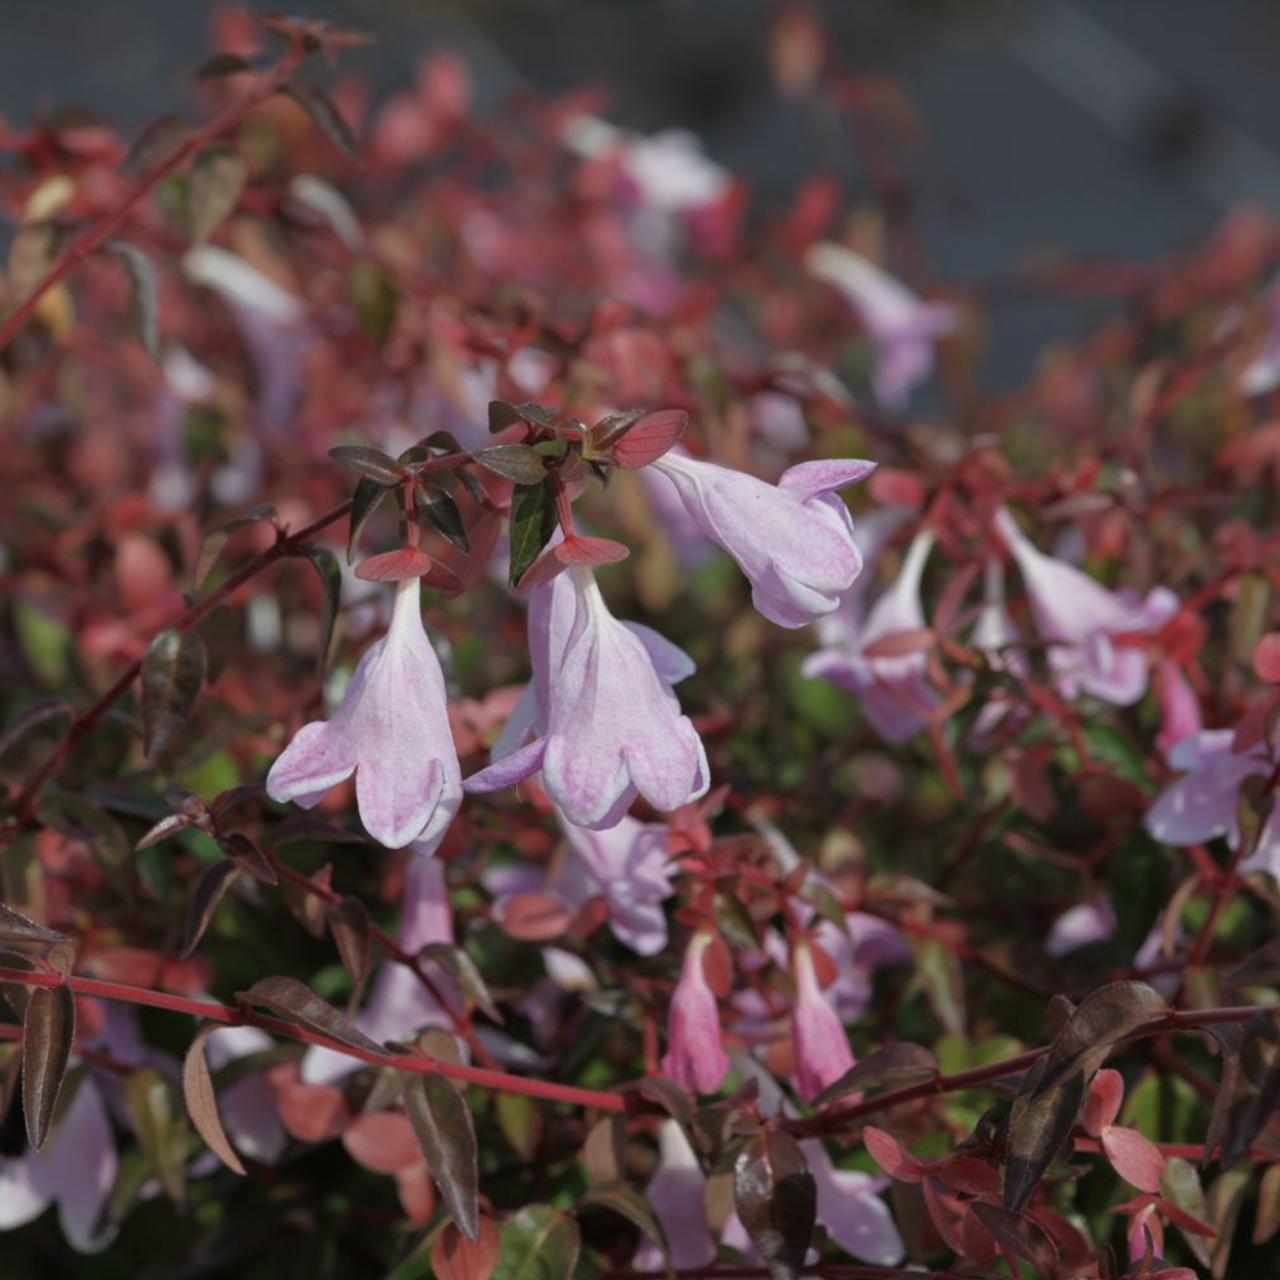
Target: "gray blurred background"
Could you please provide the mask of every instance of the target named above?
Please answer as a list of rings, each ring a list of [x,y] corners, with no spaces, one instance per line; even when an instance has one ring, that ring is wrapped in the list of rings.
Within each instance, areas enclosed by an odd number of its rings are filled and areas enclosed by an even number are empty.
[[[1280,218],[1280,4],[1275,0],[829,0],[818,4],[847,64],[893,76],[920,110],[929,142],[915,169],[919,224],[938,276],[964,282],[987,281],[1040,254],[1144,260],[1206,235],[1230,207],[1253,200]],[[775,8],[768,0],[290,0],[262,6],[327,18],[374,34],[377,44],[347,55],[343,65],[367,73],[379,97],[408,85],[422,52],[446,44],[468,56],[486,109],[497,110],[515,87],[559,91],[594,83],[611,90],[613,120],[645,131],[678,125],[697,131],[711,155],[747,177],[765,204],[781,204],[798,180],[820,168],[836,171],[852,198],[868,191],[856,157],[775,93],[763,60],[764,35]],[[0,0],[0,112],[17,123],[39,108],[75,102],[102,112],[132,130],[164,111],[191,105],[189,72],[206,54],[211,5],[198,0]],[[985,373],[998,384],[1022,376],[1044,340],[1073,331],[1115,303],[1072,305],[1021,294],[997,307]]]

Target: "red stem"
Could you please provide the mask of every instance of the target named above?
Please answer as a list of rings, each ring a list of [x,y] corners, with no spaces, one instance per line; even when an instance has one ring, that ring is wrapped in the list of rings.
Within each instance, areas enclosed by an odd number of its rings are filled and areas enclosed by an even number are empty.
[[[14,339],[34,312],[41,298],[109,239],[125,222],[133,211],[161,182],[189,159],[237,127],[252,109],[276,93],[303,59],[301,48],[291,48],[281,59],[275,68],[265,73],[257,85],[188,138],[171,154],[147,171],[136,186],[109,212],[77,235],[56,263],[23,300],[0,324],[0,351]]]
[[[627,1110],[627,1100],[619,1094],[525,1078],[492,1069],[456,1064],[420,1055],[378,1054],[332,1040],[288,1021],[218,1003],[113,982],[74,975],[66,977],[52,973],[0,968],[0,982],[47,988],[69,987],[74,993],[182,1013],[231,1026],[254,1025],[282,1037],[327,1048],[360,1061],[422,1075],[438,1074],[488,1089],[620,1112]]]

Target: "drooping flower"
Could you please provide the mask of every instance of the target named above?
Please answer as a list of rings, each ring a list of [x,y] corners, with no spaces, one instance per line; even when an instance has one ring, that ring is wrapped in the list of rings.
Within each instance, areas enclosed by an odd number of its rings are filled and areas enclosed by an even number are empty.
[[[42,1151],[29,1150],[21,1156],[0,1158],[0,1231],[16,1228],[38,1217],[51,1204],[57,1204],[60,1225],[69,1244],[79,1252],[93,1252],[106,1246],[114,1232],[100,1229],[100,1220],[116,1178],[118,1158],[107,1109],[95,1081],[87,1074],[81,1081]]]
[[[427,1026],[450,1026],[446,1012],[409,966],[386,960],[378,970],[368,1002],[355,1019],[356,1027],[375,1041],[408,1040]],[[433,858],[413,857],[406,865],[403,890],[404,906],[396,942],[412,955],[430,943],[450,943],[453,939],[453,924],[443,862]],[[329,1084],[361,1068],[360,1061],[326,1047],[314,1046],[308,1049],[301,1062],[301,1079],[308,1084]]]
[[[796,1084],[801,1097],[809,1102],[856,1064],[842,1022],[820,987],[811,946],[807,940],[800,940],[793,950],[792,975],[796,986],[791,1018],[792,1036],[796,1065]]]
[[[913,540],[896,581],[879,598],[862,621],[860,592],[846,599],[841,611],[820,623],[819,634],[823,647],[806,659],[801,670],[809,677],[823,678],[857,696],[871,725],[891,744],[904,741],[929,725],[929,714],[941,699],[927,680],[927,656],[919,650],[892,656],[867,656],[867,649],[888,636],[923,628],[924,621],[919,582],[934,538],[924,531]]]
[[[662,1061],[663,1070],[672,1081],[691,1092],[710,1093],[719,1088],[728,1069],[728,1060],[722,1045],[717,999],[708,982],[704,968],[705,952],[715,940],[715,935],[704,928],[694,933],[685,953],[681,975],[671,1000],[668,1033],[668,1050]]]
[[[363,655],[337,712],[327,721],[314,721],[302,727],[268,772],[267,794],[280,803],[295,800],[306,808],[315,805],[329,789],[355,774],[358,809],[368,833],[390,849],[415,843],[421,852],[430,853],[440,841],[462,799],[460,770],[448,723],[446,694],[441,666],[422,625],[419,580],[398,582],[391,623],[386,635]]]
[[[869,475],[875,464],[859,460],[812,461],[789,468],[774,486],[745,473],[672,452],[651,465],[672,482],[686,508],[707,535],[732,556],[752,584],[753,604],[762,615],[779,625],[795,629],[837,609],[841,595],[851,588],[862,569],[862,556],[855,541],[852,517],[834,492]]]
[[[1161,711],[1161,729],[1157,737],[1157,746],[1167,758],[1177,745],[1203,731],[1203,723],[1198,699],[1178,664],[1171,659],[1165,658],[1156,671],[1155,688]]]
[[[1129,592],[1110,592],[1082,571],[1038,550],[1022,532],[1003,507],[996,515],[996,527],[1020,566],[1038,629],[1050,646],[1048,658],[1061,695],[1071,699],[1084,692],[1116,705],[1131,705],[1143,696],[1148,682],[1148,660],[1143,650],[1121,643],[1118,637],[1153,631],[1172,618],[1179,605],[1173,593],[1165,587],[1154,587],[1143,600]]]
[[[644,1192],[663,1231],[670,1253],[670,1264],[678,1270],[703,1268],[715,1259],[717,1250],[708,1222],[705,1202],[706,1180],[684,1131],[675,1120],[663,1120],[658,1129],[660,1161]],[[661,1267],[664,1260],[657,1241],[645,1236],[632,1263],[638,1269],[648,1270]]]
[[[541,769],[543,786],[570,823],[596,831],[616,826],[639,794],[659,811],[670,812],[702,796],[710,786],[704,747],[689,718],[681,714],[671,684],[691,673],[693,663],[677,648],[649,628],[621,623],[611,615],[590,569],[576,567],[533,591],[528,615],[533,681],[494,751],[502,757],[466,781],[468,791],[487,792],[510,786]],[[539,735],[530,744],[515,746],[531,730]]]
[[[1156,840],[1180,846],[1202,843],[1224,836],[1233,850],[1238,847],[1241,836],[1238,813],[1241,789],[1248,778],[1268,775],[1274,768],[1263,743],[1242,751],[1235,750],[1233,729],[1203,731],[1182,740],[1168,753],[1169,764],[1185,772],[1159,795],[1146,814],[1145,827]],[[1261,832],[1256,847],[1240,865],[1240,872],[1265,871],[1280,880],[1280,805],[1275,805]]]
[[[810,247],[804,263],[811,274],[835,287],[856,312],[875,349],[874,393],[881,404],[895,410],[905,407],[912,388],[929,376],[933,365],[933,345],[938,338],[952,332],[958,324],[958,312],[949,304],[924,302],[893,277],[849,249],[827,241]]]

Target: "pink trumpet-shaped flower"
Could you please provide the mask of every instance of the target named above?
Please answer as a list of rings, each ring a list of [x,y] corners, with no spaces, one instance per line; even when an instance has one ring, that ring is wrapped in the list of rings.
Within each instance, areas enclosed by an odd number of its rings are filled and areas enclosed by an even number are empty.
[[[774,486],[748,474],[672,452],[651,464],[672,482],[686,509],[706,534],[732,556],[752,584],[753,604],[763,616],[783,627],[800,627],[834,610],[862,571],[862,556],[856,543],[851,516],[834,491],[867,477],[875,464],[859,460],[811,461],[789,468]]]
[[[722,1083],[729,1064],[721,1042],[721,1033],[717,1001],[704,972],[704,956],[716,935],[702,928],[692,938],[685,953],[681,975],[671,1001],[668,1034],[668,1050],[662,1061],[663,1070],[671,1080],[685,1089],[702,1093],[714,1092]]]
[[[717,1251],[708,1223],[705,1200],[706,1178],[681,1126],[675,1120],[663,1120],[658,1129],[660,1161],[646,1188],[645,1194],[663,1230],[670,1252],[670,1264],[679,1270],[703,1268],[715,1259]],[[645,1270],[661,1267],[664,1260],[656,1241],[646,1235],[637,1252],[633,1266]]]
[[[874,346],[876,367],[873,382],[876,399],[890,409],[903,409],[914,386],[931,375],[934,341],[956,329],[959,313],[949,304],[923,302],[897,280],[856,253],[833,243],[825,242],[811,246],[804,263],[811,274],[835,287],[857,314]]]
[[[1157,746],[1167,758],[1177,745],[1203,731],[1203,724],[1198,699],[1178,664],[1171,659],[1164,659],[1156,672],[1155,689],[1161,712],[1161,729],[1157,737]]]
[[[60,1223],[68,1243],[79,1252],[92,1252],[105,1246],[114,1232],[100,1230],[100,1220],[116,1178],[118,1158],[107,1109],[94,1079],[86,1075],[80,1083],[42,1151],[29,1150],[20,1157],[0,1158],[0,1231],[18,1227],[38,1217],[52,1202],[57,1204]]]
[[[803,939],[795,947],[792,960],[792,973],[795,984],[795,994],[791,1017],[792,1038],[796,1063],[796,1084],[801,1097],[809,1102],[856,1064],[842,1022],[819,985],[811,945]]]
[[[1234,730],[1206,730],[1180,741],[1168,754],[1169,764],[1185,773],[1162,792],[1147,812],[1144,825],[1156,840],[1180,846],[1199,844],[1225,835],[1231,849],[1239,846],[1240,834],[1238,812],[1241,788],[1249,777],[1268,775],[1274,767],[1263,744],[1238,753],[1234,748]],[[1241,872],[1266,871],[1280,880],[1280,805],[1276,805],[1267,819],[1254,850],[1240,865]]]
[[[804,675],[823,678],[857,696],[869,721],[882,737],[892,743],[902,742],[927,726],[929,713],[939,703],[939,696],[927,680],[927,657],[921,650],[893,656],[867,656],[865,651],[878,641],[895,634],[917,630],[925,625],[919,590],[924,567],[933,542],[932,535],[921,532],[911,544],[897,580],[879,597],[863,623],[860,608],[860,593],[849,598],[840,612],[822,624],[819,633],[826,646],[807,658],[802,668]]]
[[[702,796],[710,785],[705,750],[690,720],[682,714],[671,684],[689,674],[693,666],[679,649],[648,628],[621,623],[611,615],[589,568],[577,567],[534,591],[530,606],[529,631],[533,670],[531,689],[516,709],[496,751],[501,755],[532,729],[539,733],[533,742],[514,750],[467,780],[466,789],[484,793],[515,784],[541,769],[543,786],[570,823],[596,831],[616,826],[639,794],[660,811],[670,812]]]
[[[1169,620],[1177,610],[1177,598],[1165,587],[1156,587],[1141,601],[1133,593],[1109,591],[1083,572],[1038,550],[1021,532],[1006,509],[996,515],[997,528],[1020,567],[1040,634],[1050,643],[1049,662],[1062,696],[1073,698],[1084,692],[1117,705],[1130,705],[1143,697],[1148,681],[1148,659],[1143,651],[1117,642],[1119,636],[1153,631]]]
[[[446,693],[439,661],[426,635],[420,614],[420,587],[417,579],[399,583],[388,634],[363,655],[337,713],[328,721],[307,723],[274,763],[267,777],[267,793],[278,802],[295,800],[306,808],[315,805],[329,789],[355,773],[358,809],[368,833],[390,849],[416,842],[420,852],[432,853],[462,802],[460,769],[449,726]]]

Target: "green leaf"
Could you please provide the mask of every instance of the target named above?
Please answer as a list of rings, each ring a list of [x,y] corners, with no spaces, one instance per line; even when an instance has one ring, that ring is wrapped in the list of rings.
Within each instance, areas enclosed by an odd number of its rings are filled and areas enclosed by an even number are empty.
[[[228,1139],[219,1114],[214,1086],[205,1054],[205,1047],[211,1035],[218,1030],[221,1024],[210,1023],[201,1027],[192,1042],[184,1059],[182,1078],[183,1095],[188,1114],[194,1127],[211,1151],[232,1171],[243,1176],[245,1172],[242,1162]]]
[[[404,1089],[404,1102],[411,1124],[443,1199],[459,1228],[469,1241],[476,1241],[479,1222],[478,1149],[470,1110],[464,1092],[443,1075],[416,1076]]]
[[[342,580],[342,571],[336,555],[327,548],[311,547],[304,553],[320,577],[325,593],[325,601],[322,630],[322,638],[318,653],[318,668],[321,673],[326,669],[341,600]]]
[[[42,1148],[48,1136],[65,1076],[75,1033],[75,1006],[73,993],[67,985],[53,988],[36,987],[30,990],[23,1019],[22,1094],[27,1135],[30,1145],[38,1151]]]
[[[1038,1060],[1025,1077],[1013,1104],[1008,1123],[1003,1193],[1004,1208],[1015,1213],[1025,1205],[1037,1183],[1069,1138],[1085,1096],[1087,1081],[1083,1072],[1071,1075],[1045,1091],[1040,1090],[1048,1059],[1044,1057]]]
[[[13,622],[23,657],[30,671],[43,686],[64,690],[71,676],[72,637],[69,630],[63,622],[27,601],[17,600],[13,607]]]
[[[148,757],[154,759],[160,756],[171,746],[193,710],[205,677],[206,655],[204,644],[195,632],[181,633],[170,628],[156,636],[144,657],[141,670],[141,703],[145,748]]]
[[[502,1092],[495,1095],[494,1104],[500,1129],[513,1150],[524,1162],[532,1161],[541,1141],[543,1127],[540,1108],[534,1100],[528,1096]]]
[[[517,485],[513,493],[510,521],[510,584],[514,588],[545,547],[555,530],[557,521],[554,495],[549,482],[545,479],[538,485]]]
[[[354,493],[349,521],[349,533],[346,557],[348,565],[353,563],[359,537],[365,525],[385,497],[394,490],[384,484],[367,476],[361,476]]]
[[[171,1086],[156,1069],[148,1067],[134,1072],[124,1082],[125,1105],[142,1150],[149,1160],[165,1193],[176,1203],[180,1204],[185,1200],[186,1178],[186,1162],[190,1135],[183,1112],[175,1106]]]
[[[474,455],[477,462],[492,471],[520,485],[535,485],[541,482],[547,473],[541,455],[529,445],[514,443],[494,446],[481,450]]]
[[[958,958],[953,950],[938,938],[914,939],[912,946],[916,962],[916,982],[924,991],[935,1014],[948,1033],[962,1036],[965,1031],[965,1010],[963,976]]]
[[[188,188],[188,209],[192,238],[199,243],[207,240],[234,210],[242,193],[248,173],[247,163],[239,152],[227,146],[210,148],[199,156],[192,167]]]
[[[217,526],[206,535],[198,556],[194,577],[197,587],[202,586],[217,563],[224,548],[232,535],[241,529],[262,521],[277,522],[276,508],[268,503],[251,508],[242,514]]]
[[[447,540],[464,553],[469,551],[469,543],[465,526],[455,500],[447,490],[433,485],[428,489],[420,483],[416,492],[418,509],[431,525]]]
[[[623,1182],[619,1181],[611,1183],[599,1183],[590,1188],[579,1200],[580,1208],[597,1207],[607,1209],[628,1219],[643,1233],[657,1242],[662,1252],[667,1276],[673,1277],[669,1245],[662,1229],[647,1201],[641,1194]]]
[[[500,1239],[500,1256],[491,1280],[570,1280],[576,1268],[580,1250],[580,1235],[576,1221],[564,1213],[544,1205],[532,1205],[524,1208],[502,1223]]]

